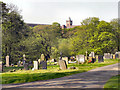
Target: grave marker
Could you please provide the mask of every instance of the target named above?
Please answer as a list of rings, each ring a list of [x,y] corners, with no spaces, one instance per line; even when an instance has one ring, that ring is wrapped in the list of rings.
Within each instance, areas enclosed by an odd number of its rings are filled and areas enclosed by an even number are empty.
[[[24,70],[29,70],[29,65],[30,64],[26,63],[24,65]]]
[[[34,70],[38,70],[38,61],[33,61],[34,66]]]
[[[77,59],[79,65],[79,63],[83,64],[85,61],[85,56],[83,55],[76,55],[76,61]]]
[[[47,69],[47,62],[45,61],[41,61],[40,64],[40,69]]]
[[[116,52],[116,54],[115,52],[116,58],[120,59],[120,52]]]
[[[59,63],[60,69],[64,70],[67,69],[67,65],[65,60],[59,60]]]
[[[109,53],[104,53],[104,59],[111,59],[111,54]]]
[[[98,60],[99,64],[100,62],[104,62],[103,56],[102,55],[98,55]]]
[[[9,67],[9,56],[7,54],[6,59],[6,67]]]

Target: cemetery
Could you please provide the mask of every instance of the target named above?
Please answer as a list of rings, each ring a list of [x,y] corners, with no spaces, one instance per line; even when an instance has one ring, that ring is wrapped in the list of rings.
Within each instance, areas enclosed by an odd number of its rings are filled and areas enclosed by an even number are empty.
[[[24,16],[20,15],[22,11],[18,9],[17,6],[7,4],[7,3],[0,1],[0,5],[2,6],[1,10],[2,14],[1,13],[1,17],[2,24],[1,22],[2,29],[1,33],[2,38],[0,42],[0,62],[0,73],[2,77],[2,84],[8,86],[5,84],[19,84],[37,81],[53,80],[59,78],[60,80],[66,76],[69,81],[69,76],[71,81],[71,82],[67,81],[66,80],[64,84],[60,84],[63,86],[66,85],[66,81],[70,85],[75,84],[79,84],[86,79],[88,79],[89,86],[91,81],[94,84],[99,83],[100,85],[103,84],[102,80],[106,80],[109,79],[113,82],[108,76],[112,78],[112,75],[116,75],[117,69],[117,65],[120,60],[120,31],[118,27],[120,27],[118,24],[119,18],[113,18],[109,21],[102,20],[100,17],[101,16],[95,17],[79,18],[79,24],[73,25],[73,20],[78,20],[73,17],[68,19],[68,20],[63,17],[64,19],[57,17],[52,24],[48,23],[50,19],[51,16],[56,16],[56,11],[52,11],[55,13],[44,13],[40,10],[38,11],[38,7],[34,14],[34,15],[38,15],[36,12],[41,12],[38,17],[34,16],[31,17],[32,22],[37,22],[32,17],[36,18],[39,24],[26,23],[23,18]],[[46,8],[48,8],[44,10],[52,10],[48,6],[42,7],[47,4],[42,5],[33,5],[36,6]],[[60,22],[66,21],[66,25],[62,25],[55,20],[62,21]],[[53,14],[55,15],[50,15],[49,19],[43,18],[42,17],[49,14]],[[99,74],[102,83],[97,82],[95,83],[89,79],[94,79],[96,81],[100,81]],[[45,20],[47,21],[43,21],[49,24],[42,24],[41,19]],[[64,11],[64,9],[62,10],[55,8],[58,11]],[[80,79],[74,82],[73,78],[76,79]],[[27,11],[32,11],[34,7]],[[71,4],[70,7],[67,7],[68,9],[71,8]],[[33,16],[33,11],[32,14],[28,14]],[[75,14],[74,15],[78,15],[78,12]],[[120,76],[119,74],[115,79]],[[69,11],[73,10],[75,9],[70,9]],[[96,79],[94,76],[98,76]],[[107,83],[105,87],[108,87]],[[60,14],[63,15],[68,13]],[[26,5],[30,2],[27,2]],[[76,12],[77,8],[76,9],[74,12]],[[84,79],[84,75],[86,75]],[[73,81],[74,83],[70,83]],[[85,87],[84,85],[83,83],[83,87]],[[88,82],[83,82],[86,83]]]

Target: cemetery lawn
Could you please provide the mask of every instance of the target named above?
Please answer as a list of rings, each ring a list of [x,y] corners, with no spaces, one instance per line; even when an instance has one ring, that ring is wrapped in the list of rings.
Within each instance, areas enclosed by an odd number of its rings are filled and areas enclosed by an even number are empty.
[[[116,76],[114,76],[109,80],[108,81],[104,86],[104,88],[116,88],[117,90],[120,89],[120,74]]]
[[[117,60],[110,59],[108,60],[103,60],[105,61],[101,63],[95,62],[96,63],[82,64],[69,64],[68,67],[69,67],[73,66],[77,68],[78,69],[73,69],[61,70],[59,69],[59,65],[55,65],[49,66],[48,65],[47,70],[33,70],[35,71],[29,70],[16,70],[16,72],[6,72],[2,73],[2,84],[22,83],[35,81],[42,80],[46,80],[51,79],[58,78],[71,75],[73,74],[85,72],[95,68],[104,66],[113,64],[118,63],[119,60],[120,62],[120,60],[116,59]],[[8,68],[7,66],[6,68],[8,69]],[[9,69],[10,68],[12,67],[9,67]]]

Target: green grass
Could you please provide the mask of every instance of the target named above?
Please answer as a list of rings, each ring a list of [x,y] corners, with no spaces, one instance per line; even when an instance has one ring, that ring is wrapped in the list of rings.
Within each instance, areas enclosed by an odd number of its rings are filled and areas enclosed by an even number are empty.
[[[33,70],[35,71],[29,70],[18,70],[15,72],[6,72],[2,73],[2,84],[18,83],[33,82],[31,81],[45,80],[57,78],[65,76],[68,76],[74,74],[88,71],[95,68],[104,66],[114,64],[119,62],[117,61],[120,61],[120,60],[114,60],[110,59],[111,60],[104,60],[104,62],[100,63],[94,62],[96,63],[82,64],[69,64],[68,67],[74,66],[78,68],[73,70],[72,69],[68,70],[70,69],[64,70],[60,70],[58,65],[50,66],[47,67],[47,70]],[[9,68],[11,69],[11,67],[8,68],[8,67],[6,67],[8,71]]]
[[[116,75],[118,76],[114,76],[110,79],[108,81],[104,86],[105,90],[107,88],[113,88],[117,90],[119,89],[120,90],[120,75]]]
[[[4,71],[2,72],[7,72],[13,70],[13,69],[18,70],[24,68],[22,66],[20,67],[4,67],[3,69]]]

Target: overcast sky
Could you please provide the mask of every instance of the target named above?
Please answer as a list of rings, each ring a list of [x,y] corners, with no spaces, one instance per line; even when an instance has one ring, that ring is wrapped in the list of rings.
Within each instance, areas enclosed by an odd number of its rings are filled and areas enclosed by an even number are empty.
[[[12,3],[18,7],[20,11],[21,10],[23,11],[19,14],[21,14],[23,18],[26,23],[46,24],[52,24],[53,22],[57,22],[61,24],[61,25],[66,24],[66,21],[70,16],[73,21],[73,25],[80,25],[80,22],[85,19],[89,17],[97,17],[101,19],[99,20],[104,20],[109,22],[110,21],[114,18],[118,18],[118,1],[120,0],[1,0],[4,2],[8,4]]]

